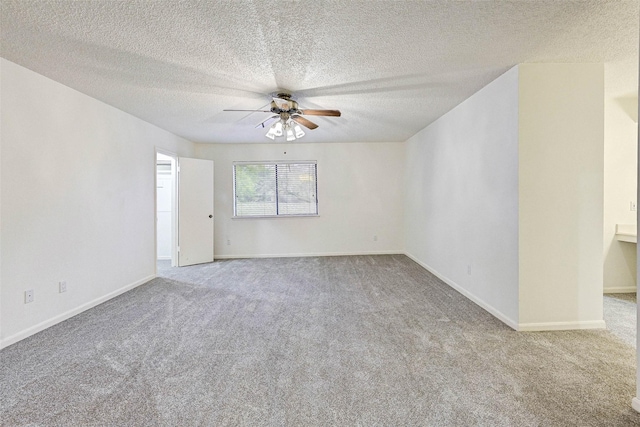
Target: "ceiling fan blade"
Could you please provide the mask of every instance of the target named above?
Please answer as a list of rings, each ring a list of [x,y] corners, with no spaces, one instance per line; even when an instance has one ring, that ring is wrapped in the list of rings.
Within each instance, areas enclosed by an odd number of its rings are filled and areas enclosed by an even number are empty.
[[[311,130],[315,129],[319,126],[314,123],[299,115],[294,115],[290,117],[292,118],[291,119],[297,123]]]
[[[269,110],[253,110],[235,109],[225,109],[222,111],[239,112],[272,112]]]
[[[265,128],[267,123],[268,122],[274,119],[279,118],[278,114],[273,116],[269,117],[254,127],[256,128],[260,127]]]
[[[302,114],[307,115],[325,116],[340,117],[342,113],[338,110],[328,110],[308,109],[304,109],[306,110],[301,110]]]

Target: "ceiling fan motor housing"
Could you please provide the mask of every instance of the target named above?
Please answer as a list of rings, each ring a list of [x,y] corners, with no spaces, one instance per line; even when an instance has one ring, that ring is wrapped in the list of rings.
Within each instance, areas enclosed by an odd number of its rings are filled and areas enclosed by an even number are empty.
[[[301,112],[299,109],[297,102],[291,99],[291,95],[283,93],[279,93],[276,98],[275,96],[271,103],[271,112],[275,114],[279,114],[283,120],[288,119],[290,115],[295,114],[300,114]]]

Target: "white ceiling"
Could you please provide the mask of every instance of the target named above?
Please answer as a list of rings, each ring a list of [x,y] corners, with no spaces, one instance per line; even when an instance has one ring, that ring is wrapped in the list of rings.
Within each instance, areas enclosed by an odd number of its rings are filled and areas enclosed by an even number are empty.
[[[341,118],[309,117],[321,127],[305,135],[301,142],[404,141],[513,66],[525,62],[611,62],[627,64],[619,87],[631,93],[637,92],[639,0],[419,1],[148,1],[90,1],[0,0],[1,56],[195,142],[270,142],[255,125],[267,117],[267,113],[222,112],[224,108],[258,109],[269,103],[268,94],[285,89],[297,96],[301,108],[341,109]]]

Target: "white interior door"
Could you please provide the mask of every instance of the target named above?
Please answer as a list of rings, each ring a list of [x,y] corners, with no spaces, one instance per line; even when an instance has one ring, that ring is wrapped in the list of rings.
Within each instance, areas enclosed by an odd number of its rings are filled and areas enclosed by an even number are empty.
[[[213,162],[208,160],[185,158],[178,158],[178,266],[183,266],[210,262],[214,261],[214,235],[213,202],[214,193],[213,180]]]

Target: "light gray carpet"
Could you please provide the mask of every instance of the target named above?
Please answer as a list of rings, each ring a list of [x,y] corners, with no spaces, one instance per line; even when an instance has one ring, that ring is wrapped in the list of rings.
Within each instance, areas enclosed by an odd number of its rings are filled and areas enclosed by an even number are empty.
[[[604,318],[608,330],[614,335],[629,345],[635,348],[636,344],[637,314],[636,297],[636,293],[628,293],[624,294],[604,294]]]
[[[515,333],[403,255],[345,257],[232,260],[179,269],[163,268],[161,277],[0,352],[0,425],[9,426],[393,426],[640,426],[640,417],[629,404],[635,393],[635,349],[607,331],[583,331],[540,333]]]

